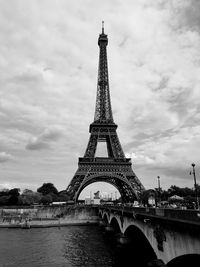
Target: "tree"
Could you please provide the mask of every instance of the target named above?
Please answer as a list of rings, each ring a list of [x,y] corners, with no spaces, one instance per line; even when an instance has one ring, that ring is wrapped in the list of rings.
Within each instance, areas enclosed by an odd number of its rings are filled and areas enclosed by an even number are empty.
[[[9,189],[2,189],[0,192],[0,197],[3,196],[8,196],[9,192]]]
[[[194,190],[191,190],[193,189],[187,187],[181,188],[175,185],[170,185],[172,186],[168,189],[168,193],[169,197],[175,195],[177,195],[181,197],[191,196],[195,196]]]
[[[58,193],[58,200],[61,201],[68,201],[70,198],[68,194],[67,194],[65,190],[61,191]]]
[[[39,203],[41,201],[42,195],[41,193],[37,192],[33,192],[32,190],[26,189],[25,189],[19,198],[20,202],[20,204],[25,205],[31,205],[35,203]]]
[[[52,202],[53,200],[52,195],[50,194],[45,194],[47,195],[43,195],[41,199],[41,202],[44,204],[48,204]]]
[[[18,196],[14,195],[11,195],[8,200],[8,204],[11,205],[17,205],[18,203],[18,198],[19,200]]]
[[[19,191],[20,193],[20,189],[18,188],[14,188],[8,191],[8,193],[9,195],[18,197],[20,195]]]
[[[19,191],[20,193],[20,189],[18,188],[14,188],[10,190],[9,190],[8,194],[10,195],[8,202],[9,205],[17,205],[18,203],[18,198],[20,194]]]
[[[43,196],[48,195],[46,194],[52,193],[57,195],[58,193],[58,191],[55,186],[51,183],[44,183],[42,186],[37,189],[37,192],[41,193]]]
[[[29,189],[24,189],[22,193],[23,195],[27,195],[28,194],[33,193],[33,191]]]
[[[142,192],[141,193],[139,198],[141,203],[144,205],[149,205],[149,201],[148,203],[150,197],[153,197],[155,199],[156,192],[152,189],[147,189],[149,190],[145,190]]]
[[[1,206],[6,205],[10,204],[9,203],[9,198],[11,197],[4,195],[2,196],[0,196],[0,204]]]

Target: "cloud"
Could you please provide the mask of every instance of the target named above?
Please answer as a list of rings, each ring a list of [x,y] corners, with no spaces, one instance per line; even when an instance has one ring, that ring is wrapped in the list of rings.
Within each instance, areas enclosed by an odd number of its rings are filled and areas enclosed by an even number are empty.
[[[3,163],[9,161],[13,159],[13,156],[11,154],[4,152],[0,152],[0,163]]]
[[[40,184],[46,179],[57,183],[61,190],[65,188],[76,171],[78,156],[83,156],[89,137],[88,126],[93,120],[94,116],[98,67],[98,49],[97,40],[101,27],[102,15],[104,13],[105,31],[108,35],[108,63],[111,99],[115,122],[119,125],[118,133],[124,152],[133,155],[134,168],[144,185],[151,186],[151,176],[157,176],[158,167],[160,176],[165,175],[166,187],[175,179],[181,183],[189,183],[183,174],[185,166],[190,166],[191,161],[199,162],[198,149],[199,142],[200,108],[199,100],[200,96],[200,45],[199,0],[138,0],[116,1],[115,6],[111,0],[101,2],[85,0],[83,6],[80,0],[74,2],[65,0],[55,1],[50,0],[38,1],[20,0],[22,1],[1,1],[0,20],[0,66],[1,70],[0,83],[0,151],[6,151],[16,159],[15,163],[8,161],[0,171],[6,182],[21,183],[33,180]],[[40,160],[30,150],[40,151]]]
[[[135,153],[127,154],[128,157],[131,157],[134,165],[134,168],[139,170],[140,173],[147,172],[149,173],[144,175],[147,175],[156,177],[158,175],[164,176],[165,181],[164,182],[165,186],[167,186],[167,181],[179,179],[179,184],[181,180],[183,184],[191,183],[191,180],[189,176],[189,171],[190,171],[192,162],[199,162],[199,154],[196,148],[200,146],[200,126],[194,126],[189,128],[182,128],[177,131],[158,136],[157,138],[154,136],[147,137],[143,144],[141,143],[136,147]]]
[[[11,184],[7,183],[1,183],[0,186],[0,190],[11,189],[12,188]]]
[[[38,150],[47,149],[51,148],[51,144],[55,142],[59,139],[60,139],[63,134],[62,131],[64,131],[60,128],[56,127],[50,127],[52,128],[45,129],[41,134],[36,137],[36,136],[31,137],[28,142],[26,146],[26,149],[31,150]]]

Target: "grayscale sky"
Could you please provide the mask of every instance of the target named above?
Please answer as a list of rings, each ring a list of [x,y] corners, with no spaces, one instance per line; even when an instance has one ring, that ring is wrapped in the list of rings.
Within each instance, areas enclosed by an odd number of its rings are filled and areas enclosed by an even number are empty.
[[[118,133],[123,149],[127,156],[132,158],[134,171],[147,189],[157,187],[157,176],[161,176],[161,187],[166,188],[173,184],[193,187],[193,178],[189,174],[191,163],[196,162],[197,180],[200,184],[200,16],[200,0],[101,0],[70,0],[0,0],[0,188],[10,188],[15,187],[35,189],[45,182],[51,182],[60,190],[65,189],[75,173],[79,156],[83,156],[89,137],[89,124],[93,122],[96,96],[98,57],[99,52],[97,42],[98,36],[101,31],[101,21],[105,20],[105,32],[109,37],[108,52],[109,75],[112,106],[115,121],[118,125]]]

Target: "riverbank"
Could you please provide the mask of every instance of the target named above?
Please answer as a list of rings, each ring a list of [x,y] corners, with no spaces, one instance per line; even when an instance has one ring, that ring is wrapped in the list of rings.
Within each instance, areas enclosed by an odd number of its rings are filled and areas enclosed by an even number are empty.
[[[98,220],[64,220],[60,219],[56,220],[55,219],[53,220],[41,220],[24,222],[16,223],[4,222],[0,222],[0,228],[20,228],[24,229],[35,228],[39,228],[56,227],[64,227],[74,225],[80,226],[89,225],[98,225]]]
[[[32,209],[19,207],[17,208],[4,208],[6,207],[0,209],[0,228],[33,228],[56,227],[61,227],[71,225],[83,225],[98,224],[99,219],[98,212],[98,207],[87,207],[76,205],[73,206],[57,207],[48,207],[50,206],[45,207],[43,206]]]

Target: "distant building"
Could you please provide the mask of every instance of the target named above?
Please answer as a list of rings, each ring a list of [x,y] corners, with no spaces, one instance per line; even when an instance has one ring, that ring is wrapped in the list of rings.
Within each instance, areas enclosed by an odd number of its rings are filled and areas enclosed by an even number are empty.
[[[51,205],[54,206],[59,206],[62,205],[60,206],[66,205],[66,201],[60,202],[62,201],[57,201],[59,202],[52,202]]]
[[[88,205],[94,204],[93,198],[92,200],[90,197],[86,197],[85,200],[85,204]]]
[[[184,200],[184,198],[177,195],[174,195],[170,197],[169,196],[169,200]]]

